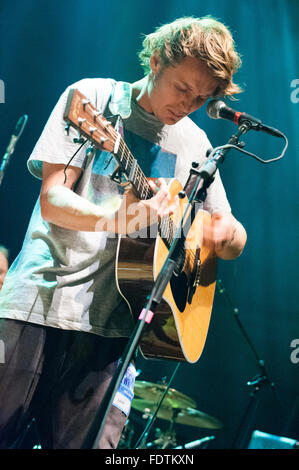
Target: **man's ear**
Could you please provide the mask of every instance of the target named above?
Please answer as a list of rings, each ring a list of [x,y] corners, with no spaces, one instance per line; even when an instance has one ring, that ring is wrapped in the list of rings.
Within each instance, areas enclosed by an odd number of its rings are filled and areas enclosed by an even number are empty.
[[[150,59],[150,67],[153,74],[156,75],[160,72],[162,66],[162,62],[161,57],[158,51],[156,49],[151,56]]]

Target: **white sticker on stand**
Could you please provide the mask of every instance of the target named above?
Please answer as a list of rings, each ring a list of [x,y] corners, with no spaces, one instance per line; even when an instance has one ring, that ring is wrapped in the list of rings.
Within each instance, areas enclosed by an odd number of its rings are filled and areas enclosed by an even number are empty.
[[[130,411],[131,405],[134,395],[134,390],[135,378],[137,374],[135,366],[131,363],[127,369],[117,392],[115,396],[112,404],[118,408],[128,417]]]

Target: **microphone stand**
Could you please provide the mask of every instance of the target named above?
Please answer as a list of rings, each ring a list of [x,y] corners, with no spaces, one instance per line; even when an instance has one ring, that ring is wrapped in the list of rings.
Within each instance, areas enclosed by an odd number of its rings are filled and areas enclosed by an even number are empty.
[[[150,323],[154,315],[155,310],[161,301],[164,292],[174,272],[175,268],[179,268],[178,263],[180,251],[184,245],[185,238],[184,234],[183,225],[187,212],[189,221],[184,226],[190,227],[195,217],[201,203],[205,201],[207,189],[214,180],[214,175],[220,163],[224,161],[225,154],[233,147],[243,147],[244,143],[238,141],[239,137],[250,129],[250,124],[244,123],[239,128],[239,132],[230,138],[227,145],[213,149],[209,154],[209,158],[202,168],[197,169],[198,164],[191,167],[190,174],[190,178],[195,176],[195,182],[179,227],[166,259],[160,271],[154,284],[145,308],[141,312],[132,334],[128,342],[124,352],[119,362],[118,368],[112,378],[103,400],[87,434],[82,446],[83,449],[95,449],[99,448],[99,443],[107,415],[112,404],[115,395],[120,385],[126,371],[138,347],[146,323]]]
[[[8,145],[0,166],[0,186],[1,186],[4,176],[7,165],[8,166],[10,159],[14,152],[16,144],[18,141],[23,131],[28,119],[28,115],[23,115],[18,121],[14,132],[12,135]]]
[[[269,385],[277,400],[283,408],[283,405],[275,387],[275,384],[270,379],[265,367],[264,361],[260,357],[257,351],[247,333],[239,317],[239,309],[235,307],[224,286],[220,278],[217,282],[218,291],[222,295],[224,295],[227,302],[232,311],[239,328],[255,357],[260,373],[254,377],[247,381],[247,385],[250,390],[250,399],[242,417],[232,444],[232,448],[238,448],[242,449],[246,442],[252,421],[254,416],[260,399],[257,395],[263,386]],[[247,430],[245,427],[242,438],[241,432],[245,424],[247,420]],[[239,438],[239,446],[237,447],[238,440]]]

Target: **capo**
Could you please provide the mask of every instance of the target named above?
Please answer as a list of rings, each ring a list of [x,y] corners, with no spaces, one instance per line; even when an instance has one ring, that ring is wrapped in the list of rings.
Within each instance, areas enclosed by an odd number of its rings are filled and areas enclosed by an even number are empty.
[[[122,180],[122,173],[120,168],[118,164],[117,164],[114,170],[109,176],[110,179],[118,184],[121,184]]]

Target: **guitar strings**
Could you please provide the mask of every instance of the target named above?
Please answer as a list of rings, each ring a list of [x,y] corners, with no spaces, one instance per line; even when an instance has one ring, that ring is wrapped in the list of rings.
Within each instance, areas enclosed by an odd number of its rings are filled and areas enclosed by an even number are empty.
[[[174,237],[178,230],[178,228],[172,219],[168,216],[161,218],[160,225],[160,233],[162,240],[166,240],[168,244],[168,249],[174,241]],[[145,191],[144,197],[149,198],[153,194],[151,189],[146,178],[139,165],[135,169],[135,175],[142,184]],[[121,136],[119,144],[119,150],[121,151],[120,160],[122,160],[124,156],[131,167],[135,159],[130,150],[125,142]],[[119,134],[113,127],[111,124],[105,128],[112,137],[115,142],[119,135]],[[189,249],[189,259],[192,263],[197,255],[197,251],[193,249]],[[182,246],[181,251],[186,252]],[[143,190],[140,195],[143,196]],[[125,169],[127,166],[125,164]]]
[[[166,217],[161,219],[160,225],[167,239],[168,243],[172,244],[173,240],[173,231],[174,233],[173,221],[168,217]],[[133,179],[135,178],[142,183],[143,188],[145,188],[146,192],[145,196],[147,198],[153,194],[151,189],[145,176],[141,170],[139,166],[137,166],[134,174]],[[131,152],[122,138],[120,138],[119,148],[121,152],[120,161],[126,156],[126,160],[131,166],[135,160]],[[109,130],[112,135],[112,137],[117,138],[118,134],[111,125],[111,128]],[[143,190],[140,195],[143,196]],[[139,189],[138,185],[136,189]]]
[[[170,217],[166,215],[160,222],[160,232],[162,240],[166,240],[169,246],[173,243],[174,239],[174,235],[177,233],[178,229],[176,225]],[[142,183],[143,188],[145,191],[144,197],[148,198],[153,194],[148,182],[139,165],[137,165],[134,176]],[[133,163],[135,159],[122,137],[120,136],[119,148],[121,152],[120,159],[121,161],[125,156],[127,164],[129,162],[130,168]],[[96,116],[96,121],[105,121],[105,125],[101,122],[99,122],[111,136],[114,142],[116,141],[120,134],[115,130],[111,123],[108,122],[105,118],[100,115]],[[192,262],[195,258],[197,252],[190,248],[189,253]],[[91,108],[91,113],[93,113],[92,105],[88,104],[88,108]],[[141,196],[143,196],[143,191],[142,189]],[[180,249],[185,252],[184,248]],[[126,163],[125,168],[128,167]],[[100,131],[98,129],[96,131]]]
[[[168,244],[168,248],[170,247],[174,240],[175,235],[179,229],[169,216],[165,216],[160,223],[162,239],[166,238]],[[126,154],[125,155],[132,164],[134,160],[134,158],[132,154],[123,140],[120,140],[120,146],[122,151],[122,155]],[[137,167],[137,170],[143,181],[151,193],[152,193],[147,180],[140,168],[141,167]],[[197,255],[197,251],[193,249],[189,249],[189,261],[194,262]],[[184,248],[182,247],[180,252],[185,252]],[[115,131],[115,138],[117,135]]]
[[[177,233],[178,229],[175,223],[169,216],[166,216],[161,219],[159,226],[161,231],[160,233],[163,241],[166,239],[169,246],[173,243],[174,239],[174,235]],[[153,195],[152,191],[145,176],[142,171],[139,165],[137,165],[134,176],[142,183],[143,188],[145,191],[144,197],[148,198]],[[122,137],[120,136],[119,148],[121,151],[120,161],[125,156],[126,160],[131,166],[135,159]],[[113,128],[112,124],[108,121],[102,116],[98,115],[95,120],[98,121],[99,119],[110,125],[104,126],[106,131],[110,134],[114,141],[114,143],[120,134]],[[192,249],[189,249],[189,259],[194,262],[196,255],[196,250]],[[93,115],[94,110],[90,102],[87,106],[91,111],[89,114]],[[94,132],[100,132],[97,128]],[[181,251],[185,251],[182,246]],[[143,191],[142,189],[141,196],[143,196]],[[98,123],[103,125],[102,121]],[[136,188],[140,191],[139,187]],[[89,112],[86,109],[85,112]]]

